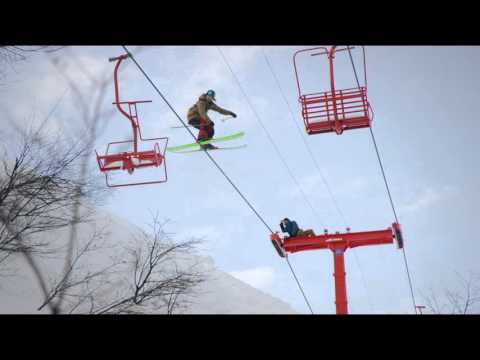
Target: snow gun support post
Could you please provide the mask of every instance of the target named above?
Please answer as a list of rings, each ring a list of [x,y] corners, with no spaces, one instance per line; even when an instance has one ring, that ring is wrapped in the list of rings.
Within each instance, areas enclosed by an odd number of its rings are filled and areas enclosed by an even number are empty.
[[[387,244],[391,244],[395,238],[399,248],[403,248],[403,240],[399,223],[393,223],[392,226],[384,230],[351,233],[348,228],[346,233],[338,233],[330,234],[325,229],[323,235],[311,236],[282,237],[277,233],[271,234],[270,238],[276,250],[281,257],[286,257],[288,253],[311,250],[330,249],[334,257],[334,271],[333,275],[335,280],[335,301],[337,314],[348,314],[345,265],[344,260],[344,254],[347,249],[362,246]]]
[[[120,113],[127,118],[132,127],[133,136],[131,140],[112,142],[108,144],[104,155],[100,155],[96,151],[97,160],[100,171],[105,174],[107,186],[114,187],[153,184],[167,182],[167,176],[165,160],[165,152],[168,141],[168,137],[154,138],[142,138],[137,110],[137,104],[153,102],[151,100],[131,101],[120,101],[118,81],[118,70],[122,61],[130,57],[130,54],[125,54],[120,56],[109,58],[109,62],[116,62],[114,72],[114,80],[115,100],[112,104],[116,106]],[[109,180],[108,173],[113,171],[126,170],[131,176],[136,168],[147,168],[149,167],[163,167],[163,174],[161,179],[152,181],[130,182],[126,182],[119,184],[111,184]],[[126,151],[114,153],[109,152],[111,145],[121,145],[127,144],[132,145],[131,151]],[[139,139],[143,142],[156,141],[153,146],[154,149],[139,151]],[[122,108],[122,105],[128,105],[128,111]],[[159,143],[163,143],[161,147]]]

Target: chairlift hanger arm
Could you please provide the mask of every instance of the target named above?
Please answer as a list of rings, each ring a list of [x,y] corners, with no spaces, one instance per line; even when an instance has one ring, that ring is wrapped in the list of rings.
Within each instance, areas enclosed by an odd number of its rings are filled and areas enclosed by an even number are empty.
[[[100,154],[95,150],[98,165],[101,172],[105,175],[107,187],[119,187],[139,185],[156,184],[162,183],[167,181],[167,177],[165,153],[168,142],[168,137],[161,137],[144,139],[141,134],[140,125],[138,119],[137,104],[153,102],[150,100],[126,101],[120,101],[118,79],[118,70],[122,61],[130,57],[129,53],[108,59],[111,62],[116,61],[114,72],[114,80],[115,100],[113,103],[123,116],[127,117],[131,124],[133,134],[131,140],[119,141],[110,142],[107,146],[104,154]],[[147,168],[153,168],[151,167],[162,168],[164,173],[160,180],[134,182],[110,183],[109,174],[116,174],[119,172],[126,172],[131,176],[136,169]],[[114,152],[109,151],[111,145],[131,145],[131,149],[126,151]],[[140,140],[144,142],[147,141],[155,141],[152,149],[147,150],[139,148]],[[128,105],[128,112],[123,109],[121,105]],[[159,142],[163,144],[161,149]]]
[[[153,101],[151,100],[141,100],[139,101],[128,101],[116,102],[112,102],[113,105],[120,104],[130,104],[134,105],[132,104],[145,103],[150,103]]]
[[[130,57],[130,54],[123,54],[125,55],[121,55],[117,57],[113,57],[108,59],[109,63],[110,62],[121,60],[128,59],[126,58]]]
[[[133,119],[130,114],[129,114],[119,105],[122,103],[126,103],[120,101],[119,91],[118,80],[118,70],[123,60],[127,59],[130,56],[127,54],[126,54],[116,57],[110,58],[109,61],[115,61],[117,62],[115,66],[114,73],[114,83],[115,97],[115,101],[113,104],[117,105],[118,110],[131,122],[133,128],[135,129],[136,125],[135,121]]]
[[[315,56],[329,54],[330,56],[337,52],[346,51],[350,49],[354,49],[356,47],[352,46],[348,46],[343,48],[340,48],[336,46],[333,46],[329,49],[331,50],[327,50],[323,51],[324,52],[310,54],[310,56]]]

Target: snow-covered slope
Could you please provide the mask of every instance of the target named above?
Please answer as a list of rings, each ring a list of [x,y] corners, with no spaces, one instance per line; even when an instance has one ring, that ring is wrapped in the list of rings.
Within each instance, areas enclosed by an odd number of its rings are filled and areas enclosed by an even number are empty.
[[[291,314],[296,312],[288,304],[253,287],[216,268],[211,257],[197,255],[179,262],[198,263],[207,280],[196,288],[193,296],[189,298],[189,305],[176,312],[191,314]],[[39,286],[30,270],[21,256],[12,260],[7,270],[0,270],[0,313],[49,313],[46,309],[37,312],[38,306],[43,302]],[[105,239],[108,243],[117,245],[116,249],[107,252],[102,255],[96,253],[88,258],[88,265],[99,266],[106,260],[106,256],[122,254],[122,244],[126,244],[139,229],[126,221],[102,211],[96,210],[95,223],[83,224],[79,226],[80,241],[85,241],[93,233],[94,229],[106,231]],[[62,271],[63,259],[54,257],[41,260],[41,267],[49,275],[49,282]],[[48,234],[49,241],[55,241],[58,246],[65,245],[68,233],[65,229]],[[120,273],[110,291],[114,291],[116,284],[122,281]]]
[[[186,313],[221,314],[289,314],[296,313],[288,304],[261,291],[256,289],[226,273],[214,268],[213,263],[209,273],[208,280],[199,287],[200,296],[196,299],[196,303],[187,309]]]

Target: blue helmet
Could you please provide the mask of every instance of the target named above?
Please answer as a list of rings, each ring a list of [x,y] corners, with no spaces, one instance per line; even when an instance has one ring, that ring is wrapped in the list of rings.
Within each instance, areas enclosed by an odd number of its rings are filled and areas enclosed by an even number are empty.
[[[215,98],[215,91],[211,89],[209,89],[206,93],[206,95],[212,97],[213,100],[217,100]]]

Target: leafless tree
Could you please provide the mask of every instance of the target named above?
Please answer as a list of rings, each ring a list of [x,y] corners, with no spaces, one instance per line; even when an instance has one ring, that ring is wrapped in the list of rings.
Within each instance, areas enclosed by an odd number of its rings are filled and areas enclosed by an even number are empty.
[[[122,256],[110,257],[95,268],[88,264],[88,259],[105,247],[106,229],[96,229],[84,243],[78,238],[79,228],[85,221],[84,204],[98,194],[98,188],[91,170],[93,148],[96,140],[103,130],[107,119],[114,112],[102,109],[106,98],[106,89],[110,82],[110,70],[102,77],[85,74],[89,89],[81,88],[70,76],[60,57],[53,56],[52,63],[66,80],[74,97],[80,119],[80,128],[74,132],[81,135],[74,141],[70,140],[59,149],[61,141],[47,142],[39,138],[38,133],[28,134],[16,155],[4,163],[4,175],[0,184],[0,224],[2,232],[0,254],[21,253],[34,273],[43,293],[43,300],[38,309],[48,308],[52,313],[83,313],[98,314],[141,313],[149,311],[160,311],[171,313],[188,303],[189,296],[197,284],[204,280],[195,263],[180,264],[181,257],[193,253],[197,241],[174,243],[163,230],[163,225],[155,218],[151,235],[143,231],[128,248],[123,250]],[[48,283],[46,272],[38,263],[36,256],[50,244],[33,235],[54,232],[67,227],[66,244],[63,250],[63,269]],[[131,272],[130,276],[120,281],[117,274]],[[77,67],[82,71],[81,61],[77,59]]]
[[[91,221],[91,208],[85,205],[88,201],[95,205],[95,197],[102,192],[90,176],[81,176],[81,160],[90,150],[83,142],[67,141],[57,138],[44,139],[39,131],[21,134],[20,146],[8,149],[15,154],[11,157],[6,150],[1,161],[2,167],[0,174],[0,267],[12,254],[22,254],[34,273],[46,298],[48,293],[45,277],[34,255],[56,254],[60,249],[54,248],[52,242],[47,238],[38,235],[65,228],[71,229],[75,224]],[[72,208],[83,203],[82,211],[72,212]],[[51,306],[52,313],[58,312],[58,308]]]
[[[153,233],[149,234],[143,231],[135,239],[135,245],[129,249],[129,259],[127,263],[127,269],[130,273],[132,279],[128,285],[128,291],[121,297],[98,309],[93,312],[98,314],[115,313],[141,313],[155,311],[163,311],[170,314],[188,304],[189,295],[193,294],[196,288],[205,278],[193,256],[198,240],[191,240],[177,243],[172,241],[168,235],[163,230],[163,226],[158,219],[154,219]]]
[[[464,276],[457,272],[458,286],[454,288],[445,289],[440,295],[432,288],[429,289],[429,293],[423,296],[429,312],[433,314],[453,314],[460,315],[471,314],[480,312],[480,307],[477,305],[480,304],[480,275],[470,272],[467,277]]]
[[[45,243],[36,241],[31,235],[64,227],[70,226],[73,220],[71,212],[71,205],[78,199],[84,199],[93,198],[95,190],[88,178],[78,178],[78,163],[81,156],[88,150],[79,142],[66,142],[57,138],[49,140],[43,139],[38,132],[21,135],[20,146],[13,150],[11,156],[6,149],[1,160],[2,168],[0,175],[0,227],[0,262],[14,252],[28,251],[29,253],[47,251]],[[6,224],[10,224],[10,229],[14,228],[13,232],[7,230]],[[74,191],[79,187],[83,188],[82,192]],[[20,236],[24,238],[23,242],[18,241]],[[88,220],[86,216],[78,221]]]
[[[8,69],[15,71],[15,65],[19,62],[26,61],[30,57],[36,54],[50,53],[55,52],[65,47],[62,46],[18,46],[12,45],[10,46],[0,46],[0,83],[6,78],[6,74]]]
[[[83,136],[85,147],[92,153],[96,139],[105,128],[106,120],[114,113],[111,111],[104,111],[103,107],[106,94],[106,89],[110,82],[109,76],[103,75],[93,78],[86,75],[89,80],[89,84],[90,90],[87,94],[88,98],[86,96],[65,70],[58,58],[52,58],[52,62],[56,67],[59,72],[66,80],[72,92],[77,100],[76,104],[79,108],[82,128],[80,132]],[[64,273],[68,281],[69,270],[72,266],[73,252],[77,239],[77,228],[80,221],[82,204],[81,197],[77,197],[72,205],[72,223],[68,243],[68,250],[65,258]],[[89,177],[90,171],[89,172],[90,157],[86,154],[83,158],[80,165],[80,178],[82,182]],[[78,194],[83,194],[83,186],[79,183],[74,191]],[[60,292],[60,296],[57,305],[59,309],[63,300],[63,292]],[[80,65],[80,69],[85,68]]]
[[[75,251],[71,266],[58,280],[51,284],[49,293],[38,310],[50,304],[59,312],[70,313],[105,314],[138,314],[156,312],[171,314],[189,304],[189,297],[195,293],[195,287],[204,281],[204,276],[194,256],[197,240],[174,242],[164,230],[164,224],[154,217],[152,233],[141,230],[132,236],[131,244],[123,251],[122,256],[111,256],[110,260],[94,270],[91,265],[86,266],[83,261],[104,249],[111,251],[113,247],[107,244],[108,240],[106,228],[95,230],[89,239]],[[61,293],[64,300],[62,310],[57,306]]]
[[[102,249],[108,249],[109,247],[105,246],[108,230],[107,225],[99,229],[93,222],[93,232],[82,245],[76,246],[74,250],[70,268],[65,272],[61,273],[60,277],[52,279],[48,287],[48,292],[42,304],[36,310],[42,310],[45,306],[49,306],[54,309],[56,313],[62,313],[66,312],[71,313],[75,312],[82,304],[94,296],[96,290],[105,284],[102,280],[107,277],[115,268],[119,263],[118,261],[112,261],[100,268],[94,270],[83,260],[88,260],[89,256],[94,254]],[[59,299],[66,298],[67,306],[60,307]]]
[[[88,91],[90,101],[85,100],[81,91],[60,66],[59,72],[64,75],[71,90],[81,101],[74,103],[80,106],[81,121],[77,122],[82,126],[74,132],[77,137],[69,137],[64,133],[59,137],[48,140],[43,139],[40,130],[31,132],[26,131],[21,145],[14,156],[4,155],[3,168],[5,173],[0,173],[0,228],[1,232],[0,255],[3,260],[13,253],[18,252],[24,255],[35,274],[46,299],[49,297],[45,278],[33,255],[37,250],[46,248],[46,242],[36,243],[32,235],[57,229],[66,226],[70,227],[65,258],[64,275],[68,278],[72,266],[73,250],[76,245],[77,227],[85,218],[85,205],[90,195],[100,191],[89,167],[94,143],[101,128],[100,118],[106,119],[111,112],[107,113],[102,108],[109,79],[105,76],[90,86],[96,89]],[[55,306],[48,302],[52,312],[57,313],[61,307],[63,292],[59,292],[60,297]],[[58,67],[59,61],[52,61]]]

